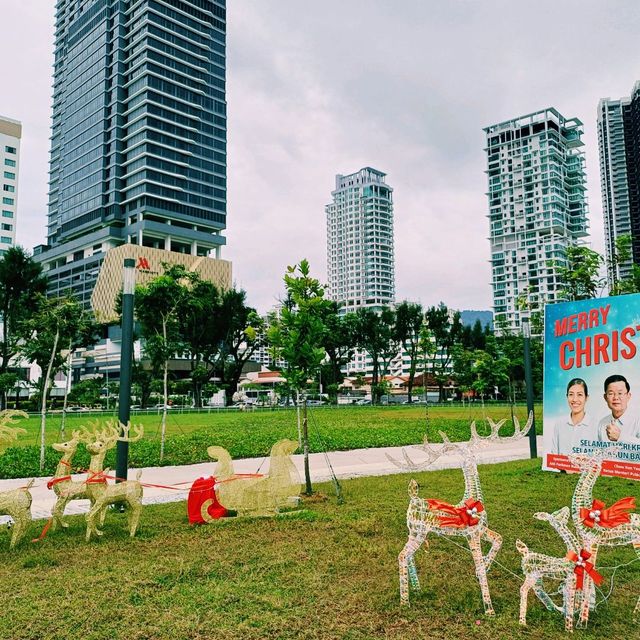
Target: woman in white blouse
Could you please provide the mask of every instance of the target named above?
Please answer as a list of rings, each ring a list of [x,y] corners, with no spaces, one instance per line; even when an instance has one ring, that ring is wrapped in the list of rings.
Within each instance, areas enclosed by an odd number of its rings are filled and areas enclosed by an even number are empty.
[[[580,440],[591,437],[591,423],[587,417],[586,410],[586,405],[588,398],[588,388],[586,382],[580,378],[574,378],[568,383],[566,395],[570,413],[567,419],[558,421],[554,426],[552,444],[550,453],[554,454],[567,455],[571,453],[573,448],[579,446]]]

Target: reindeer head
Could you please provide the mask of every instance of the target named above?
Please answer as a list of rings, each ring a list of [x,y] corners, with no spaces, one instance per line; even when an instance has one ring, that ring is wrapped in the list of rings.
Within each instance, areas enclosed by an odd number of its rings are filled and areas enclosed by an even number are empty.
[[[578,468],[583,473],[594,471],[599,473],[601,469],[604,459],[616,454],[620,449],[620,447],[615,445],[594,450],[590,455],[582,454],[571,454],[568,456],[570,463]]]
[[[552,513],[540,512],[535,513],[534,516],[536,519],[549,522],[556,522],[564,526],[568,525],[568,521],[570,516],[570,508],[566,506]]]
[[[78,445],[82,439],[80,431],[74,430],[72,433],[72,439],[65,442],[59,443],[54,443],[51,445],[53,449],[61,453],[74,453],[77,449]]]

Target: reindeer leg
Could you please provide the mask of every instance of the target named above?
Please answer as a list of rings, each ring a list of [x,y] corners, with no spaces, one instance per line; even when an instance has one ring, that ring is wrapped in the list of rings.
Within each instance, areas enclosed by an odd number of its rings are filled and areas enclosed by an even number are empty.
[[[420,586],[415,565],[414,554],[420,548],[426,537],[426,533],[418,537],[410,536],[407,542],[398,557],[399,565],[400,593],[401,605],[409,605],[409,583],[415,591],[420,591]]]
[[[595,597],[595,585],[588,575],[584,575],[584,581],[581,599],[580,615],[575,628],[585,629],[587,628],[592,597]],[[590,561],[596,566],[598,547],[597,545],[587,549],[591,554]]]
[[[103,536],[103,531],[99,530],[96,525],[95,520],[103,506],[100,501],[96,501],[87,514],[86,518],[87,522],[86,541],[90,541],[91,535],[94,533],[99,536]]]
[[[128,514],[128,520],[130,531],[130,537],[134,537],[138,526],[142,508],[141,502],[135,499],[131,499],[127,501],[129,507]]]
[[[496,532],[486,528],[482,535],[482,538],[491,544],[489,551],[484,558],[484,562],[486,567],[486,571],[489,571],[494,560],[502,545],[502,536]]]
[[[474,562],[476,571],[476,575],[480,584],[485,611],[485,615],[490,616],[494,616],[495,612],[492,607],[484,559],[482,555],[481,543],[479,535],[474,535],[468,538],[468,542],[470,547]]]
[[[534,592],[539,600],[540,600],[547,610],[552,611],[562,611],[562,608],[555,604],[555,603],[547,593],[544,588],[541,578],[538,578],[533,586]]]
[[[64,496],[59,496],[52,510],[52,524],[51,528],[53,532],[59,524],[63,528],[68,528],[69,524],[64,521],[63,517],[66,506],[69,501],[69,498]]]
[[[574,616],[576,608],[576,579],[575,574],[570,573],[565,581],[563,590],[565,626],[565,631],[573,632]]]
[[[526,618],[527,610],[527,605],[528,593],[533,586],[536,581],[535,576],[527,575],[520,589],[520,610],[519,621],[520,625],[527,626]]]

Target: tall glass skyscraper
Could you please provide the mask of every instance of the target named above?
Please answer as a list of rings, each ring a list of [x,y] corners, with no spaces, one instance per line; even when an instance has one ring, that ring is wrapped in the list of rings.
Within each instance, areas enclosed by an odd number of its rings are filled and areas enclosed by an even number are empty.
[[[54,86],[47,245],[36,248],[36,258],[44,264],[52,294],[72,293],[87,305],[105,252],[114,246],[129,243],[192,255],[218,257],[225,238],[220,234],[226,225],[226,128],[225,67],[226,12],[224,0],[57,0],[56,15]]]
[[[598,106],[598,131],[600,166],[608,282],[609,288],[613,287],[616,281],[629,275],[633,263],[640,264],[640,81],[635,84],[630,97],[614,100],[607,98],[601,100]],[[614,263],[613,259],[616,253],[616,241],[623,235],[630,235],[632,242],[632,257],[627,263]]]
[[[576,244],[588,234],[585,163],[582,147],[582,122],[576,118],[566,118],[553,108],[549,108],[485,128],[488,184],[488,200],[495,327],[498,332],[505,330],[519,331],[522,318],[543,310],[544,303],[560,301],[563,284],[558,278],[557,266],[566,264],[566,249]]]
[[[367,167],[353,174],[336,176],[336,188],[332,193],[333,201],[325,207],[327,218],[327,262],[329,297],[340,304],[343,311],[348,312],[363,307],[378,309],[395,301],[394,250],[392,187],[386,184],[386,173]]]

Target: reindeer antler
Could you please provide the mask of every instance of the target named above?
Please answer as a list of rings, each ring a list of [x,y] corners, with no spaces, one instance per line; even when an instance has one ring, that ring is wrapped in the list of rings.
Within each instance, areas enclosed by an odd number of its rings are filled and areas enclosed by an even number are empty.
[[[130,443],[139,441],[144,435],[144,428],[143,424],[136,424],[132,425],[130,422],[125,425],[123,423],[119,423],[120,429],[123,435],[118,435],[117,440]],[[132,426],[135,434],[132,438],[129,433]]]
[[[448,437],[443,431],[438,431],[443,441],[442,445],[437,449],[429,442],[426,433],[422,445],[413,445],[413,448],[418,449],[427,453],[427,460],[416,464],[409,456],[404,448],[402,448],[402,454],[405,461],[404,464],[396,460],[387,453],[386,455],[387,459],[399,468],[406,470],[415,471],[423,470],[429,466],[437,459],[447,452],[452,451],[463,453],[462,447],[458,444],[451,442]]]
[[[9,426],[16,423],[15,418],[21,417],[24,418],[28,418],[28,416],[25,412],[17,410],[6,410],[1,412],[0,413],[0,453],[4,451],[9,445],[16,441],[19,435],[23,435],[27,433],[27,431],[20,427]]]

